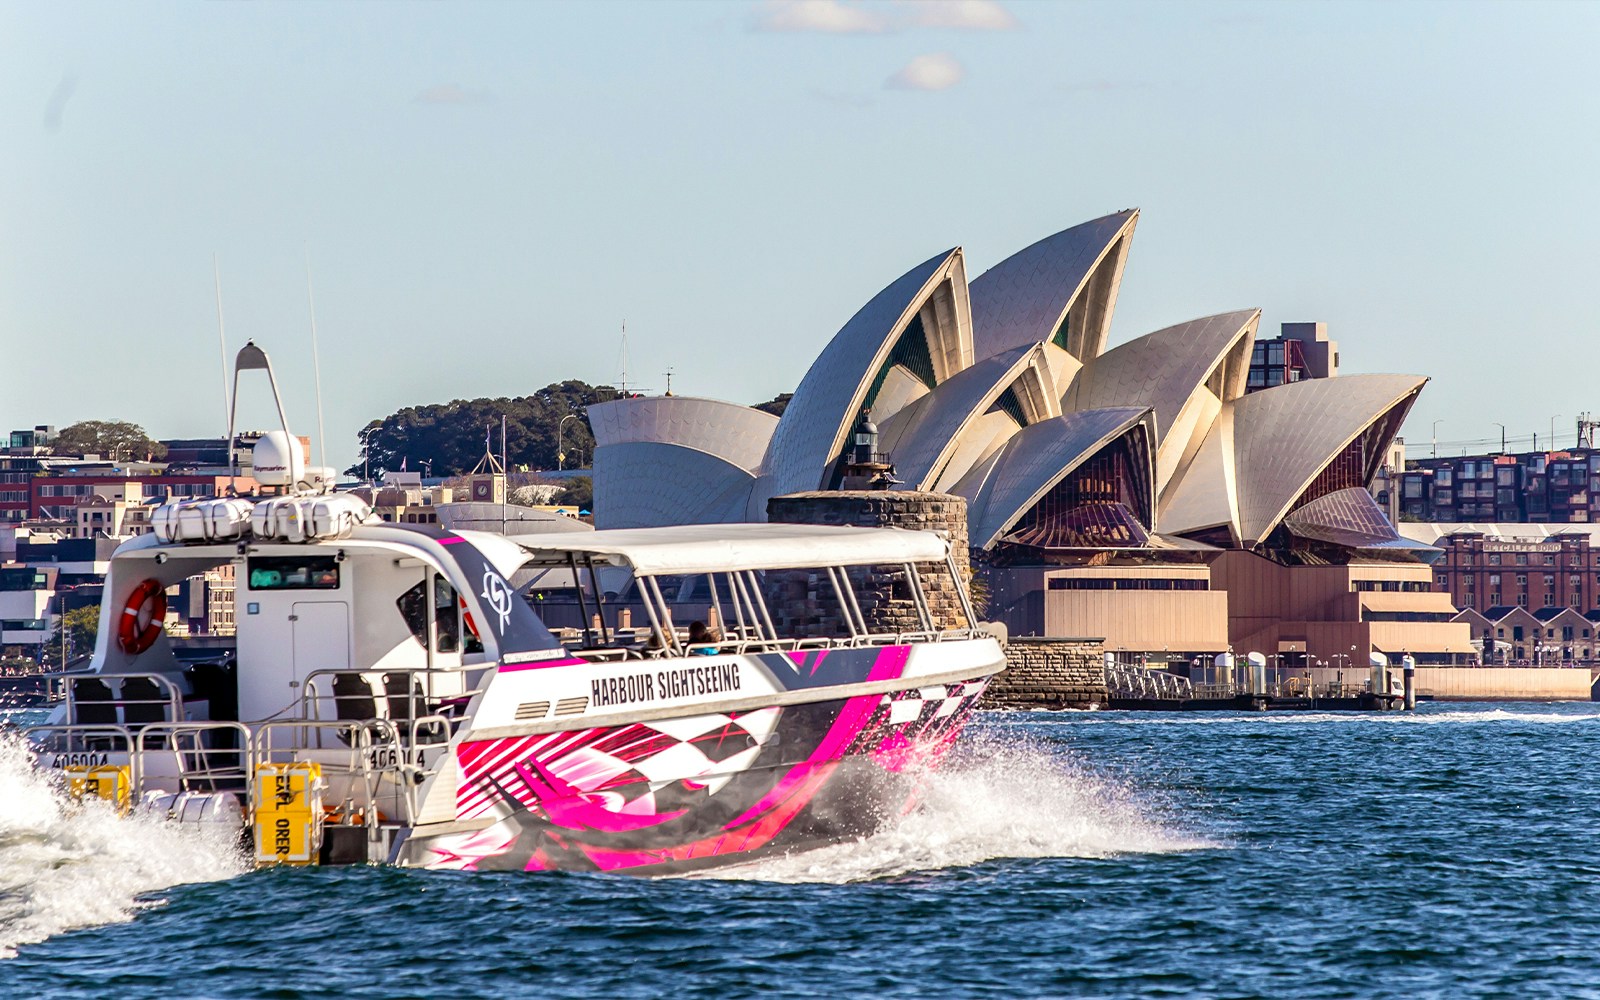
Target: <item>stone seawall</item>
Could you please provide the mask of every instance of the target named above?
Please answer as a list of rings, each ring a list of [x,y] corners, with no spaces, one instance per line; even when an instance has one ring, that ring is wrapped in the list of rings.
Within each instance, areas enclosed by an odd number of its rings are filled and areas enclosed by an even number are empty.
[[[915,491],[821,491],[775,497],[768,501],[768,521],[776,523],[926,530],[936,532],[949,540],[958,574],[968,576],[966,501],[959,496]],[[768,572],[766,598],[780,633],[805,637],[840,635],[848,632],[839,602],[825,574],[803,570]],[[922,631],[921,617],[901,566],[853,567],[847,571],[865,622],[872,632],[905,633]],[[918,566],[917,572],[936,629],[962,629],[968,624],[949,566],[941,562]]]
[[[983,708],[1026,708],[1051,709],[1100,707],[1107,703],[1103,642],[1099,639],[1014,637],[1006,645],[1007,669],[992,681],[982,704]]]

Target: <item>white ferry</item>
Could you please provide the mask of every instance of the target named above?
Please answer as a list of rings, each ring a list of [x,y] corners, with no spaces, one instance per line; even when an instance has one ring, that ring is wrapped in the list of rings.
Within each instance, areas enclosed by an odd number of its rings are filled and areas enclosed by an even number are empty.
[[[158,531],[121,544],[109,563],[97,647],[87,670],[60,678],[64,697],[48,722],[30,731],[43,766],[63,769],[76,791],[182,820],[235,825],[250,838],[258,864],[377,863],[452,869],[566,869],[660,873],[706,867],[863,836],[905,812],[928,770],[939,765],[1004,659],[997,641],[978,629],[946,540],[928,531],[745,524],[513,536],[381,523],[360,499],[319,487],[305,474],[286,426],[262,441],[255,468],[262,494],[167,505],[153,518]],[[236,654],[186,667],[162,625],[167,590],[185,579],[229,566],[235,579]],[[890,634],[873,628],[853,590],[868,566],[893,573],[919,627]],[[937,621],[923,584],[932,573],[956,589],[965,622]],[[781,595],[797,595],[838,633],[785,629]],[[577,628],[549,628],[534,607],[555,608],[552,595],[566,597]],[[720,627],[710,635],[684,630],[686,608]]]

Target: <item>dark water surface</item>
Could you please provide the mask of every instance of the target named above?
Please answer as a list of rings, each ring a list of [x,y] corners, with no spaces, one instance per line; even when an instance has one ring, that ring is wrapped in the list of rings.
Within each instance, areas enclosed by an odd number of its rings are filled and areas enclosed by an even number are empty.
[[[1164,716],[1121,713],[985,714],[970,728],[957,769],[936,779],[925,808],[878,838],[708,878],[647,880],[593,875],[482,875],[374,869],[276,871],[225,877],[236,862],[158,827],[65,814],[29,826],[39,789],[0,766],[0,944],[17,952],[0,963],[0,996],[60,995],[142,997],[877,996],[1600,997],[1600,864],[1593,848],[1600,789],[1590,770],[1600,758],[1600,705],[1429,706],[1410,717],[1337,715]],[[197,877],[217,881],[157,888]]]

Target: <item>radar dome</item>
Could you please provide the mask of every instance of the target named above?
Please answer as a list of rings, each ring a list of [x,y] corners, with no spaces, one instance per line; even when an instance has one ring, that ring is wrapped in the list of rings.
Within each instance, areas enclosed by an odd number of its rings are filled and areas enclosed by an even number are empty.
[[[305,477],[305,461],[299,442],[291,438],[284,430],[266,432],[255,444],[252,451],[253,478],[262,486],[292,487]]]

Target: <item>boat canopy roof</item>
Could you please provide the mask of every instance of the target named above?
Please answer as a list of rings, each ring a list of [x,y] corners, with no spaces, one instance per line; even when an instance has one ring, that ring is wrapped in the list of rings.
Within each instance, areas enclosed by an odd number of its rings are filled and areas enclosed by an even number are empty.
[[[935,532],[897,529],[754,523],[735,523],[606,530],[583,533],[514,536],[510,539],[541,563],[566,566],[569,556],[630,566],[636,575],[649,576],[837,566],[943,562],[949,550],[948,542]]]

